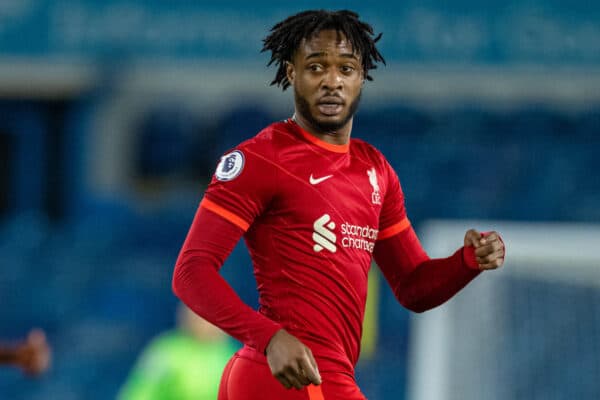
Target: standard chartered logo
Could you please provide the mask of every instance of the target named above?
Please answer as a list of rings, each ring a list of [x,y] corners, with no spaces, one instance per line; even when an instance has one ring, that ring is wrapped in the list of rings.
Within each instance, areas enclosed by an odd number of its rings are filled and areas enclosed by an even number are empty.
[[[333,229],[335,229],[335,223],[331,219],[330,214],[325,214],[320,217],[314,222],[313,227],[314,229],[312,237],[315,242],[313,248],[315,252],[319,252],[325,249],[333,253],[337,252],[336,251],[336,236],[334,232],[333,234]]]
[[[341,237],[339,243],[342,247],[366,251],[372,254],[378,235],[378,230],[367,225],[357,225],[347,222],[343,222],[340,226]],[[320,252],[325,249],[335,254],[337,248],[337,237],[334,231],[336,226],[329,214],[324,214],[316,220],[313,225],[314,230],[312,236],[315,243],[313,247],[315,252]]]
[[[371,226],[364,226],[354,225],[346,222],[341,225],[341,232],[343,236],[341,243],[343,247],[365,250],[371,253],[373,252],[375,244],[378,234],[378,230],[370,227]]]

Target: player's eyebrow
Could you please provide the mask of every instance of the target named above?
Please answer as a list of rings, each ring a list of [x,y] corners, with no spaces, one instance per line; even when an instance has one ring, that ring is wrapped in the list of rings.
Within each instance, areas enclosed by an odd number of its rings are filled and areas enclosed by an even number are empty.
[[[304,58],[307,60],[313,58],[317,58],[322,57],[327,55],[327,53],[325,52],[315,52],[311,53]]]
[[[355,54],[357,53],[343,53],[338,56],[345,58],[350,58],[354,59],[358,61],[359,59],[359,57]]]
[[[326,56],[328,54],[325,52],[313,52],[306,56],[305,59],[306,60],[313,58],[317,58]],[[350,58],[358,60],[358,56],[354,53],[342,53],[338,56],[345,58]]]

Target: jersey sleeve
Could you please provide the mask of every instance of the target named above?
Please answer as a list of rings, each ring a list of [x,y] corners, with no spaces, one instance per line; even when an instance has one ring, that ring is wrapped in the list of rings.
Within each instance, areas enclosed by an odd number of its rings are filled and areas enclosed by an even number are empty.
[[[458,249],[451,257],[430,259],[422,248],[413,229],[409,227],[400,233],[378,243],[373,254],[377,264],[383,273],[397,300],[408,309],[417,312],[423,312],[444,303],[457,293],[478,275],[480,271],[466,266],[464,248]]]
[[[379,220],[379,229],[378,240],[383,240],[391,237],[403,231],[411,226],[410,222],[407,216],[405,206],[404,197],[398,177],[394,170],[386,160],[384,160],[384,168],[383,175],[386,180],[386,188]]]
[[[235,225],[246,231],[254,220],[258,216],[266,209],[272,198],[277,184],[276,179],[277,169],[270,154],[263,149],[258,149],[254,146],[241,146],[222,156],[200,206],[219,215]]]
[[[195,313],[243,343],[263,353],[272,337],[282,326],[244,303],[218,271],[244,233],[240,228],[215,214],[200,207],[197,212],[176,262],[172,283],[173,292]]]

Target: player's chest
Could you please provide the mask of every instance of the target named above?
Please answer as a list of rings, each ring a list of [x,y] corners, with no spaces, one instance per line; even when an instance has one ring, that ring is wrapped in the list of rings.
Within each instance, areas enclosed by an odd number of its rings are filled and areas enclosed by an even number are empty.
[[[386,188],[381,173],[374,164],[347,156],[327,159],[299,159],[285,168],[285,172],[278,179],[279,185],[273,210],[288,220],[296,229],[323,229],[340,233],[344,231],[370,231],[366,236],[375,236],[373,231],[378,229],[379,217]]]

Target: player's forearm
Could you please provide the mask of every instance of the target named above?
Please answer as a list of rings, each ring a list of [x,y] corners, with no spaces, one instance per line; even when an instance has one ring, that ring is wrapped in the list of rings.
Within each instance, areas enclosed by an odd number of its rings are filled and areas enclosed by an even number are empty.
[[[430,259],[423,250],[413,230],[410,228],[403,232],[376,245],[375,257],[378,264],[399,302],[408,309],[417,312],[422,312],[438,306],[452,297],[478,275],[479,271],[467,267],[464,261],[462,248],[450,257],[441,259]]]
[[[173,288],[178,297],[195,312],[202,317],[240,341],[263,352],[272,335],[282,327],[254,310],[243,302],[235,292],[214,268],[201,258],[189,260],[189,264],[182,264],[177,267],[173,284]]]
[[[218,272],[223,263],[243,233],[241,229],[209,211],[199,210],[182,249],[175,268],[172,286],[177,296],[196,313],[240,341],[263,352],[271,337],[281,326],[246,305]]]
[[[409,309],[416,312],[423,312],[436,307],[442,304],[451,298],[463,288],[480,273],[479,271],[467,268],[464,264],[463,259],[463,249],[461,248],[450,257],[441,259],[431,259],[423,262],[403,281],[398,283],[394,290],[395,294],[399,301]]]

